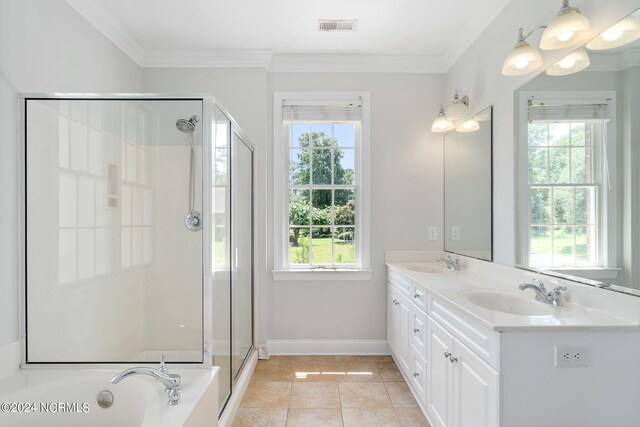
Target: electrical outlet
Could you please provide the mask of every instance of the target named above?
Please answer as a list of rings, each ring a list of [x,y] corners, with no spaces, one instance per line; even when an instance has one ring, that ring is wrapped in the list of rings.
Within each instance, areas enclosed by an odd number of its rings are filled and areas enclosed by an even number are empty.
[[[455,241],[460,240],[460,227],[458,226],[452,226],[451,229],[451,240]]]
[[[589,367],[589,348],[587,347],[555,346],[555,367]]]
[[[433,241],[437,240],[437,227],[433,226],[429,226],[428,229],[428,239],[431,241]]]

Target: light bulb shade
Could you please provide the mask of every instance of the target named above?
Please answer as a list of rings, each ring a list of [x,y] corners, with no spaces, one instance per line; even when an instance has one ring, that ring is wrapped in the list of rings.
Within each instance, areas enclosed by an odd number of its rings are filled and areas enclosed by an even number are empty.
[[[538,70],[542,68],[543,62],[541,55],[537,50],[525,42],[519,42],[505,60],[502,69],[502,74],[506,76],[515,76],[527,74]]]
[[[581,48],[571,53],[561,60],[557,62],[546,70],[546,74],[550,76],[564,76],[579,72],[587,68],[590,64],[589,56],[583,48]]]
[[[471,114],[468,106],[459,99],[456,94],[453,102],[446,108],[445,113],[445,118],[451,122],[455,122],[468,119]]]
[[[630,15],[596,37],[587,44],[587,48],[594,50],[603,50],[616,48],[630,43],[640,38],[640,21],[635,16]]]
[[[449,132],[454,129],[454,124],[446,119],[444,115],[438,115],[432,124],[431,131],[435,133],[440,133]]]
[[[473,118],[466,121],[461,125],[456,128],[456,131],[462,133],[469,133],[477,131],[480,127],[479,122],[475,119]]]
[[[591,29],[589,21],[577,9],[569,7],[563,7],[559,13],[547,27],[543,33],[540,44],[540,48],[544,50],[556,50],[569,47],[586,42],[591,36]]]

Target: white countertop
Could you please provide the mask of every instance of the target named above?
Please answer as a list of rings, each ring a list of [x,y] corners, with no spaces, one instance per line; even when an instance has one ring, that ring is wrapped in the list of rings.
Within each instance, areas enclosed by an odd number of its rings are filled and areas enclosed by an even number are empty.
[[[530,290],[523,292],[518,289],[519,282],[510,286],[492,278],[467,271],[450,271],[433,263],[425,263],[387,262],[387,266],[409,279],[429,293],[451,304],[463,312],[472,316],[493,330],[502,332],[513,331],[555,330],[562,331],[576,330],[585,331],[591,330],[600,331],[640,331],[640,323],[610,315],[602,311],[595,310],[571,301],[571,289],[567,292],[564,307],[556,307],[536,301],[534,293]],[[524,298],[538,305],[545,315],[518,315],[487,309],[468,301],[465,295],[474,290],[492,290],[518,298]],[[408,267],[426,266],[435,272],[426,272],[414,271]]]

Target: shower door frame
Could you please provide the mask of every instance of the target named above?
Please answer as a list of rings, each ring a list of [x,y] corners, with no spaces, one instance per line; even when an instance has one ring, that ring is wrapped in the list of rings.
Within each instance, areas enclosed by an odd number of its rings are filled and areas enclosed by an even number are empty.
[[[210,207],[212,202],[212,191],[204,191],[212,187],[212,168],[208,161],[211,157],[213,146],[213,123],[214,107],[218,107],[230,118],[225,109],[218,104],[213,96],[196,94],[182,95],[151,93],[120,93],[116,94],[88,93],[19,93],[17,101],[20,113],[19,152],[20,161],[18,166],[18,248],[19,317],[20,363],[21,369],[84,369],[100,367],[106,369],[121,369],[129,366],[156,363],[131,361],[115,362],[29,362],[27,356],[27,264],[26,260],[27,250],[27,174],[27,101],[32,100],[78,100],[131,101],[198,101],[202,102],[202,177],[203,233],[202,237],[201,308],[202,312],[201,323],[201,362],[167,362],[171,367],[179,369],[213,369],[212,355],[208,345],[213,335],[213,322],[211,298],[212,294],[212,240],[211,231],[213,216],[211,210],[203,207]]]

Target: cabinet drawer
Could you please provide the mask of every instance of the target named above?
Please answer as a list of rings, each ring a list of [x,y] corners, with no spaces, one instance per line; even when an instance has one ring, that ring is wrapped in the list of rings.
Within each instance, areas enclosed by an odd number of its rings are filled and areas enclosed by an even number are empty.
[[[423,353],[414,347],[412,350],[412,369],[410,381],[416,396],[422,404],[426,404],[426,391],[427,369],[427,363]]]
[[[412,310],[411,319],[411,324],[412,344],[414,349],[418,351],[424,356],[426,356],[426,350],[427,317],[426,313],[414,306],[413,306]]]
[[[413,290],[414,285],[410,280],[399,273],[389,268],[388,273],[388,282],[392,285],[397,288],[401,291],[407,296],[414,296],[411,293]]]
[[[413,303],[421,309],[426,311],[427,307],[427,303],[428,295],[420,286],[413,285],[411,294]]]
[[[460,341],[468,347],[487,363],[495,369],[499,371],[500,367],[499,353],[500,334],[485,326],[469,315],[443,301],[438,298],[430,297],[428,301],[428,305],[427,312],[433,319],[437,321]]]

